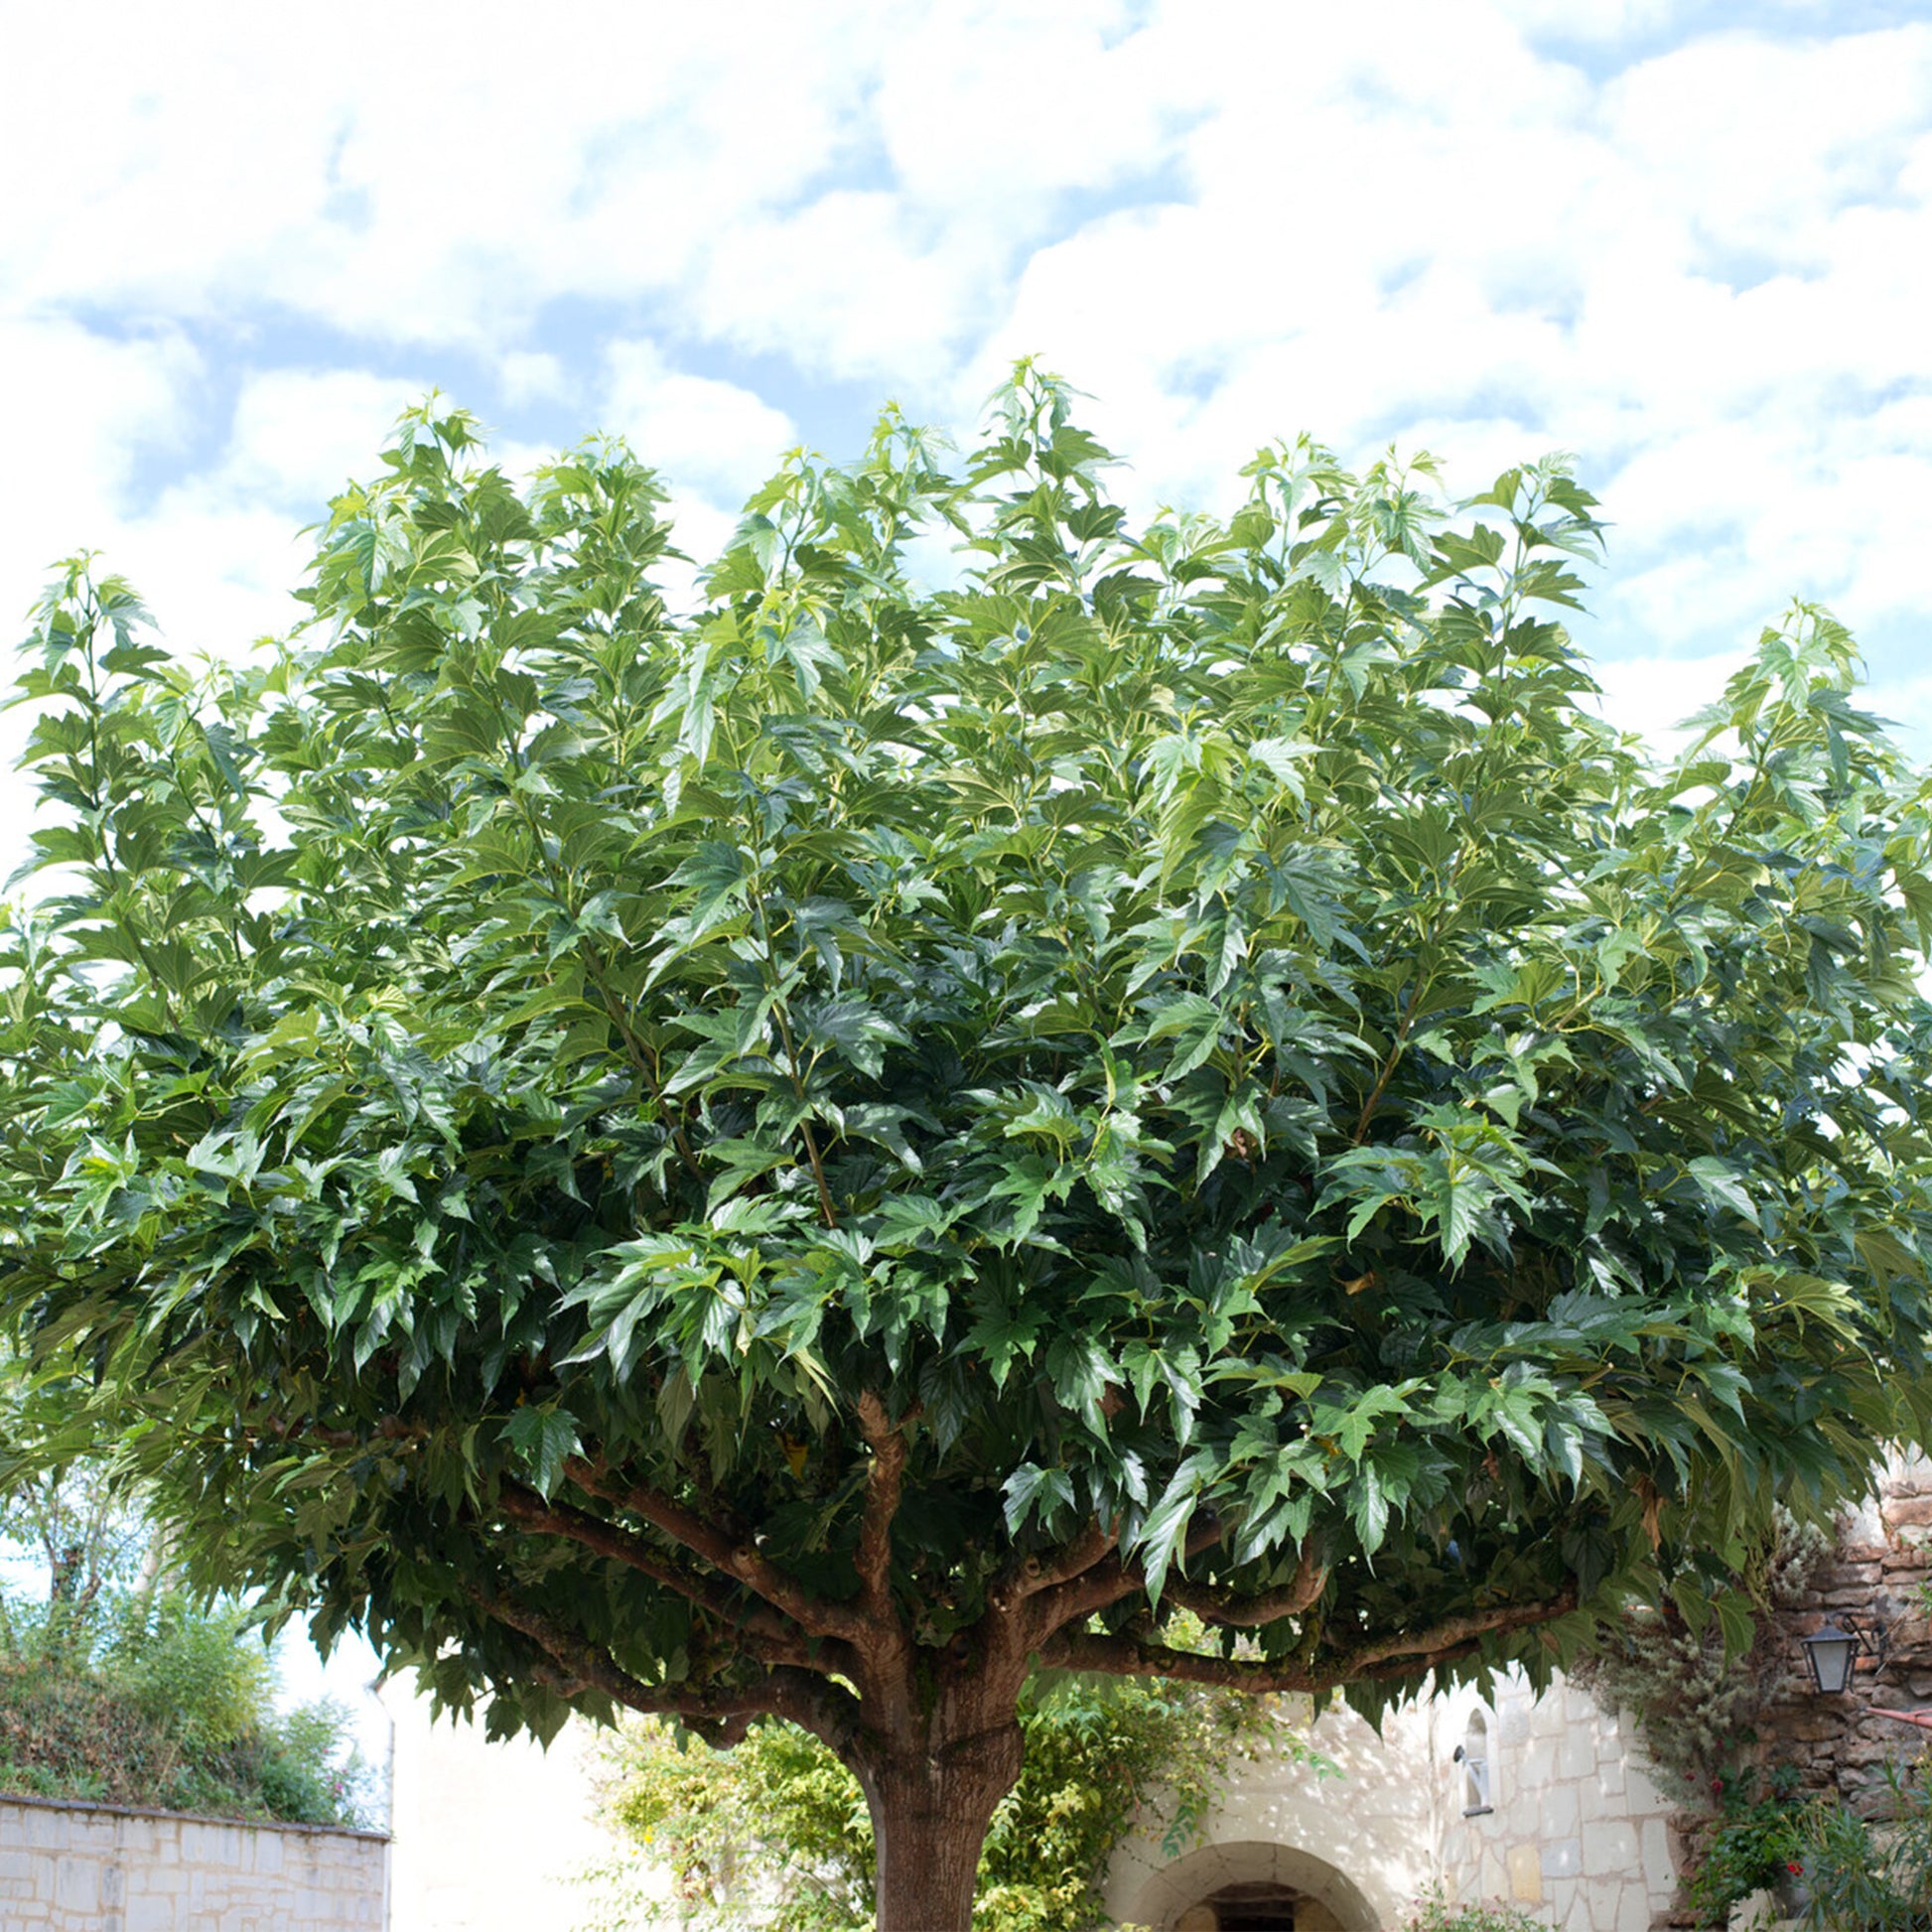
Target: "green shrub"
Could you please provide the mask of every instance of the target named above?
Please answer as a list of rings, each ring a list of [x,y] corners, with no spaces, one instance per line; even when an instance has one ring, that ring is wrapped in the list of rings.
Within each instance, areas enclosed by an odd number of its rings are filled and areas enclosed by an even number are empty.
[[[273,1708],[273,1674],[265,1648],[236,1604],[200,1605],[172,1593],[150,1602],[137,1596],[109,1597],[82,1622],[61,1619],[56,1643],[43,1607],[0,1598],[0,1791],[325,1826],[365,1824],[378,1808],[369,1769],[347,1743],[348,1714],[328,1703],[277,1716]]]
[[[1723,1927],[1728,1923],[1731,1907],[1758,1891],[1771,1889],[1805,1871],[1807,1809],[1795,1798],[1796,1774],[1789,1766],[1777,1768],[1760,1782],[1752,1781],[1759,1794],[1753,1801],[1745,1796],[1746,1787],[1720,1779],[1724,1808],[1717,1827],[1709,1834],[1693,1877],[1683,1886],[1684,1901],[1697,1913],[1700,1926]]]
[[[1527,1912],[1498,1901],[1455,1903],[1448,1899],[1440,1883],[1431,1887],[1416,1902],[1402,1932],[1548,1932],[1543,1922]]]
[[[1891,1818],[1874,1825],[1834,1800],[1818,1799],[1804,1809],[1799,1822],[1795,1860],[1812,1897],[1801,1923],[1810,1932],[1932,1932],[1932,1785],[1924,1758],[1907,1776],[1888,1770]]]
[[[163,1597],[147,1627],[125,1627],[106,1659],[121,1685],[145,1713],[169,1723],[191,1748],[215,1748],[231,1743],[263,1723],[269,1712],[274,1678],[264,1645],[247,1633],[239,1605],[200,1609],[179,1595]]]

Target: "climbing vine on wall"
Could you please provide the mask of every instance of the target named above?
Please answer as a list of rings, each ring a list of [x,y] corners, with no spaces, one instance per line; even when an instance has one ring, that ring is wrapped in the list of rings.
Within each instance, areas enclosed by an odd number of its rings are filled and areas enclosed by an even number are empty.
[[[1712,1617],[1697,1628],[1677,1602],[1631,1610],[1595,1653],[1577,1660],[1570,1673],[1607,1712],[1631,1718],[1649,1759],[1692,1814],[1693,1857],[1682,1896],[1704,1925],[1726,1924],[1730,1906],[1799,1863],[1790,1855],[1797,1824],[1789,1781],[1780,1770],[1765,1771],[1758,1724],[1791,1668],[1788,1643],[1774,1613],[1796,1607],[1835,1549],[1832,1534],[1778,1511],[1774,1546],[1738,1584],[1760,1610],[1746,1634]]]
[[[1575,1660],[1569,1676],[1609,1713],[1631,1718],[1654,1766],[1680,1783],[1683,1799],[1701,1810],[1712,1810],[1725,1783],[1735,1778],[1757,1735],[1755,1726],[1789,1666],[1786,1641],[1771,1613],[1796,1607],[1835,1546],[1831,1534],[1779,1511],[1776,1543],[1739,1585],[1760,1610],[1746,1640],[1712,1616],[1696,1627],[1678,1603],[1634,1608],[1593,1653]]]

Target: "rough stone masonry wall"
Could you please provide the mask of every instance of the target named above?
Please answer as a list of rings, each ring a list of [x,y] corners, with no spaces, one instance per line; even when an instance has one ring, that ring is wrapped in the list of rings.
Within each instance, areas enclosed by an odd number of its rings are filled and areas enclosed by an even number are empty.
[[[377,1834],[235,1822],[18,1797],[0,1797],[0,1925],[7,1932],[382,1932],[386,1924],[387,1840]]]
[[[1873,1715],[1873,1706],[1914,1711],[1932,1704],[1932,1633],[1922,1600],[1922,1587],[1932,1574],[1932,1465],[1920,1457],[1899,1458],[1885,1471],[1875,1498],[1846,1521],[1834,1558],[1819,1570],[1802,1601],[1781,1616],[1784,1640],[1776,1647],[1787,1668],[1773,1701],[1758,1723],[1757,1758],[1766,1766],[1785,1762],[1798,1767],[1808,1788],[1834,1792],[1865,1816],[1882,1812],[1888,1796],[1886,1767],[1909,1765],[1931,1740],[1924,1731]],[[1875,1672],[1869,1657],[1863,1660],[1851,1692],[1837,1699],[1815,1696],[1804,1677],[1799,1641],[1833,1614],[1854,1619],[1867,1632],[1881,1621],[1889,1626],[1889,1655]]]

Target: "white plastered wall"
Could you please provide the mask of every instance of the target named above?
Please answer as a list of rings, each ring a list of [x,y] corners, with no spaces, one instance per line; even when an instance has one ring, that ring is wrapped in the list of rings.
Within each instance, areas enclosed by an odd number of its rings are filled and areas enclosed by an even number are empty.
[[[589,1901],[581,1876],[613,1857],[613,1841],[595,1821],[594,1732],[573,1723],[545,1750],[529,1738],[487,1741],[481,1724],[431,1719],[429,1702],[416,1695],[413,1680],[399,1677],[379,1694],[394,1723],[390,1932],[560,1932],[583,1921]]]

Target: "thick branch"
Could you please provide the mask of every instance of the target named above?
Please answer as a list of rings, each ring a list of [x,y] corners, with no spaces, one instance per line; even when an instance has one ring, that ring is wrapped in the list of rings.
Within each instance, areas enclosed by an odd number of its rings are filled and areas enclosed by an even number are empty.
[[[581,1489],[639,1517],[722,1573],[738,1580],[812,1636],[837,1638],[858,1645],[868,1636],[868,1619],[843,1605],[817,1598],[749,1546],[736,1545],[713,1525],[671,1499],[645,1487],[613,1477],[601,1464],[574,1457],[565,1463],[565,1472]]]
[[[1412,1634],[1338,1654],[1320,1662],[1230,1658],[1177,1650],[1132,1637],[1063,1629],[1041,1653],[1049,1667],[1114,1675],[1155,1677],[1257,1693],[1280,1692],[1321,1693],[1358,1680],[1408,1676],[1475,1653],[1481,1638],[1549,1621],[1575,1608],[1575,1592],[1534,1604],[1514,1605],[1451,1619]]]
[[[1115,1548],[1115,1535],[1109,1527],[1095,1520],[1082,1533],[1055,1551],[1030,1555],[1009,1566],[991,1593],[996,1606],[1004,1607],[1011,1602],[1026,1599],[1080,1577],[1100,1563]]]
[[[395,1416],[382,1416],[362,1430],[325,1428],[311,1424],[293,1423],[281,1416],[267,1416],[261,1423],[262,1431],[280,1442],[319,1445],[323,1447],[364,1449],[376,1442],[397,1442],[426,1440],[432,1432],[427,1425],[406,1422]]]
[[[534,1492],[507,1482],[498,1494],[501,1512],[527,1531],[566,1539],[635,1570],[682,1596],[730,1628],[767,1664],[783,1664],[850,1675],[851,1660],[843,1644],[817,1644],[791,1622],[762,1603],[737,1601],[720,1579],[692,1576],[651,1549],[643,1540],[617,1524],[566,1505],[547,1504]]]
[[[873,1454],[856,1558],[862,1600],[870,1616],[885,1624],[897,1623],[897,1616],[891,1586],[891,1533],[899,1507],[908,1452],[904,1434],[893,1423],[882,1399],[869,1389],[860,1394],[855,1404],[860,1430]]]
[[[621,1669],[600,1648],[541,1612],[505,1599],[478,1584],[466,1583],[461,1587],[474,1603],[493,1619],[524,1636],[537,1647],[565,1674],[550,1681],[560,1695],[573,1698],[596,1689],[632,1709],[652,1715],[684,1715],[687,1705],[696,1716],[720,1715],[701,1709],[702,1697],[687,1686],[650,1686]]]
[[[1204,1621],[1230,1627],[1255,1627],[1304,1613],[1318,1599],[1327,1582],[1328,1570],[1314,1561],[1311,1546],[1304,1546],[1295,1575],[1286,1586],[1250,1597],[1222,1588],[1191,1584],[1182,1579],[1169,1580],[1163,1597],[1201,1617]]]
[[[1115,1552],[1063,1584],[1041,1592],[1033,1605],[1031,1615],[1036,1641],[1147,1587],[1141,1565],[1125,1561]],[[1183,1547],[1183,1558],[1192,1557],[1222,1541],[1223,1524],[1212,1511],[1203,1511],[1190,1526]]]
[[[1041,1653],[1041,1661],[1051,1668],[1123,1676],[1158,1678],[1253,1692],[1317,1692],[1330,1683],[1298,1661],[1269,1662],[1256,1659],[1234,1659],[1177,1650],[1124,1634],[1113,1635],[1062,1629]]]
[[[1372,1667],[1394,1659],[1421,1659],[1425,1664],[1446,1660],[1451,1652],[1459,1653],[1482,1635],[1497,1634],[1549,1621],[1576,1608],[1577,1596],[1574,1587],[1554,1598],[1531,1604],[1502,1606],[1450,1618],[1418,1632],[1406,1633],[1343,1653],[1350,1676],[1368,1673]]]
[[[574,1698],[594,1689],[640,1714],[676,1717],[720,1748],[740,1740],[752,1720],[760,1716],[786,1717],[836,1748],[852,1731],[858,1721],[858,1704],[847,1691],[784,1667],[768,1671],[751,1685],[709,1693],[686,1685],[649,1685],[622,1670],[597,1645],[531,1607],[501,1597],[480,1586],[469,1583],[464,1591],[485,1614],[533,1643],[557,1669],[545,1679],[560,1696]]]

